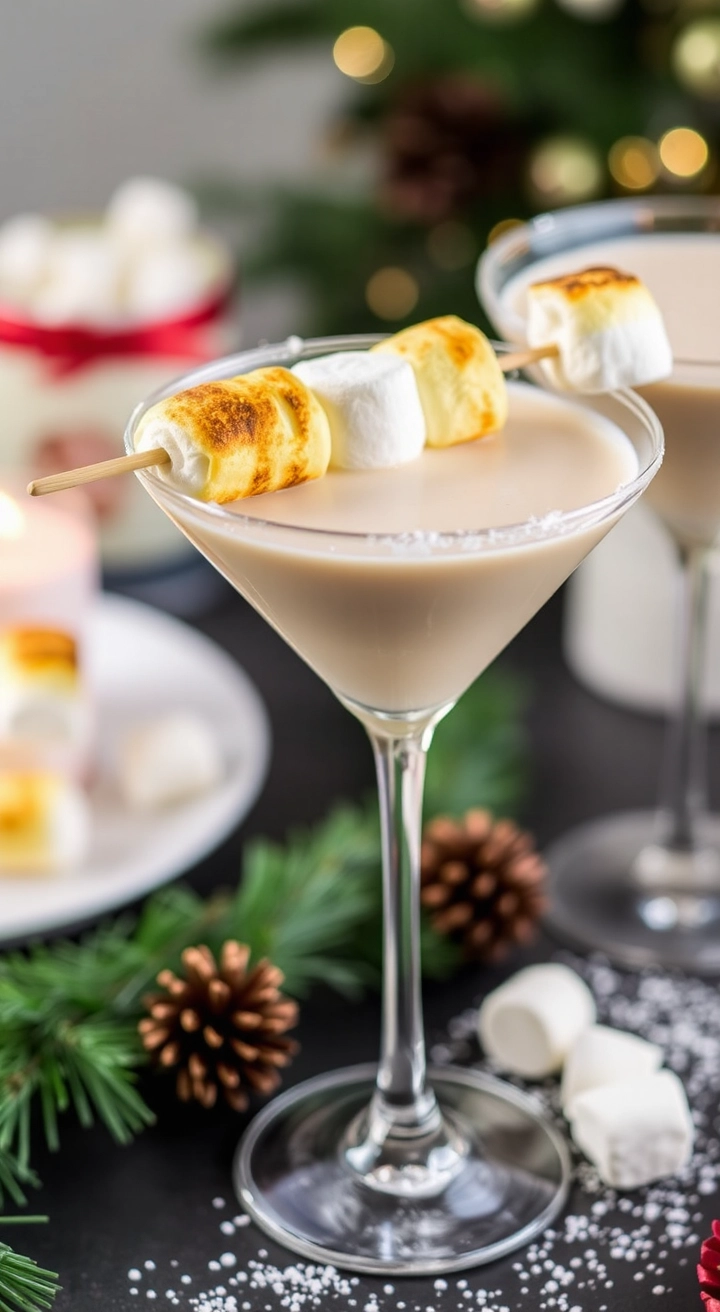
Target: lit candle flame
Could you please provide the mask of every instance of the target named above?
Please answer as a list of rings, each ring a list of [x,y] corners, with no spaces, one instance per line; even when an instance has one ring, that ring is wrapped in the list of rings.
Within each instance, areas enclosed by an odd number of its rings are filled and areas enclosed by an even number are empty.
[[[22,536],[25,526],[25,517],[15,500],[0,489],[0,539],[16,539]]]

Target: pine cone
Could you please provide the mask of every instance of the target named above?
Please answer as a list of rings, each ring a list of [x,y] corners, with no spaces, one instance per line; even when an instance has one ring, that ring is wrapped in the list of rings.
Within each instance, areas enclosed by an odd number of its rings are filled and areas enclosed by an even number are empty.
[[[538,918],[544,908],[544,885],[547,869],[529,834],[522,831],[510,820],[496,820],[484,810],[469,810],[461,823],[446,817],[437,817],[425,826],[421,854],[421,899],[436,932],[450,937],[463,946],[467,959],[496,962],[506,956],[514,944],[526,942],[532,938]]]
[[[179,978],[170,970],[163,970],[156,978],[163,991],[144,1000],[150,1015],[138,1024],[143,1043],[157,1065],[166,1069],[177,1068],[177,1096],[184,1101],[195,1099],[208,1109],[215,1104],[219,1091],[235,1111],[245,1110],[252,1092],[268,1095],[280,1085],[279,1069],[288,1065],[298,1046],[284,1034],[297,1023],[298,1005],[279,992],[283,972],[264,959],[248,972],[249,948],[231,940],[223,945],[219,969],[211,951],[205,946],[187,948],[181,955],[185,978]]]
[[[712,1224],[712,1237],[704,1241],[701,1248],[701,1261],[697,1268],[697,1274],[701,1289],[701,1297],[707,1312],[720,1312],[720,1221],[714,1220]]]
[[[465,210],[468,205],[482,197],[513,193],[520,184],[527,147],[527,134],[509,114],[499,95],[472,76],[453,74],[404,89],[384,123],[386,175],[383,193],[389,208],[403,217],[434,224]]]

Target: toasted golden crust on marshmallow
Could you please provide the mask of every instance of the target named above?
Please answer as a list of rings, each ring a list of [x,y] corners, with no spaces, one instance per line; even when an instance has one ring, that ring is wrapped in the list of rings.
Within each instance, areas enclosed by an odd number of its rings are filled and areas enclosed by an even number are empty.
[[[80,681],[77,644],[73,636],[63,631],[37,627],[19,627],[6,630],[0,634],[0,667],[4,679],[18,680],[23,683],[37,684],[64,691],[74,691]]]
[[[89,834],[89,815],[87,803],[79,789],[60,775],[48,771],[0,769],[0,875],[20,875],[48,873],[68,867],[84,856]]]
[[[370,349],[397,353],[411,364],[415,373],[427,427],[427,446],[443,447],[481,438],[502,428],[507,419],[508,403],[506,383],[493,348],[481,331],[454,315],[429,320],[404,330]]]
[[[531,347],[557,346],[558,357],[544,361],[541,366],[554,385],[565,390],[594,393],[641,385],[668,376],[672,369],[672,353],[660,311],[649,290],[636,276],[611,267],[597,266],[531,284],[527,294],[528,317],[527,322],[528,340]]]
[[[202,384],[159,402],[144,415],[135,434],[136,450],[164,447],[172,461],[157,472],[180,489],[204,500],[221,504],[294,485],[322,476],[328,468],[331,447],[330,430],[326,414],[310,390],[287,369],[272,366],[230,379]]]

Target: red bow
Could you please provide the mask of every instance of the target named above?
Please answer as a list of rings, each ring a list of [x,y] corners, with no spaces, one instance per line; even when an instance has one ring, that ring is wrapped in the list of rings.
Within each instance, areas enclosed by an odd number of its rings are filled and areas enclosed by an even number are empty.
[[[215,322],[228,307],[229,294],[223,291],[191,314],[175,319],[162,320],[131,327],[106,330],[87,326],[65,326],[53,327],[12,319],[0,314],[0,345],[12,346],[35,351],[46,359],[54,376],[60,378],[101,360],[116,357],[158,357],[201,362],[212,356],[199,330]]]
[[[706,1308],[706,1312],[720,1312],[720,1221],[716,1220],[712,1222],[712,1237],[703,1242],[701,1249],[701,1260],[697,1268],[697,1273],[701,1288],[701,1296]]]

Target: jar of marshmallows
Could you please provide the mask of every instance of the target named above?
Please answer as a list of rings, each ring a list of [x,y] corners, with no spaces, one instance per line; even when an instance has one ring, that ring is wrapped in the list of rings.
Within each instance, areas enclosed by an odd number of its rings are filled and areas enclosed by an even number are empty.
[[[187,192],[158,179],[135,178],[119,186],[102,215],[87,219],[54,219],[36,214],[19,215],[0,225],[0,469],[21,472],[23,477],[43,475],[121,455],[123,427],[136,403],[188,367],[232,350],[237,344],[231,304],[233,269],[228,248],[199,225],[195,202]],[[99,522],[103,566],[112,583],[160,601],[164,585],[173,593],[181,579],[199,569],[199,559],[167,518],[143,492],[132,474],[89,487]]]

